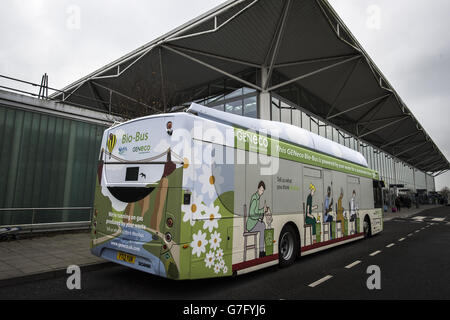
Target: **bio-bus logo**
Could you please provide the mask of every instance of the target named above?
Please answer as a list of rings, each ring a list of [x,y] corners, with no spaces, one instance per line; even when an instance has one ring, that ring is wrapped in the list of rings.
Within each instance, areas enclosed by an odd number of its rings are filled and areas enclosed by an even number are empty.
[[[134,136],[133,135],[123,134],[122,139],[122,144],[124,144],[134,142],[144,141],[148,140],[148,132],[143,133],[139,132],[136,132]]]
[[[117,140],[116,136],[113,134],[111,134],[110,133],[109,138],[107,142],[107,146],[109,153],[113,153],[112,152],[116,144]]]

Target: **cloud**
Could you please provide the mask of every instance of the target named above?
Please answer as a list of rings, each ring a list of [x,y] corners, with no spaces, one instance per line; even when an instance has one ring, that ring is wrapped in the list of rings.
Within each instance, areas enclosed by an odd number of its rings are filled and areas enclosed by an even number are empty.
[[[61,88],[124,55],[220,4],[222,0],[180,0],[164,1],[130,0],[126,2],[119,0],[98,1],[80,0],[3,0],[0,15],[0,73],[39,83],[44,72],[49,74],[50,87]],[[448,105],[450,101],[448,86],[450,82],[450,44],[448,40],[450,0],[421,1],[417,0],[374,0],[370,1],[350,0],[328,0],[340,16],[445,155],[450,157],[450,133]],[[379,28],[370,28],[367,23],[374,11],[368,10],[369,6],[379,7]],[[67,9],[73,6],[79,8],[79,28],[68,28],[74,12]],[[450,173],[437,179],[437,184],[450,184]],[[11,85],[11,83],[0,79],[0,85]],[[39,91],[35,88],[19,86],[24,89]]]

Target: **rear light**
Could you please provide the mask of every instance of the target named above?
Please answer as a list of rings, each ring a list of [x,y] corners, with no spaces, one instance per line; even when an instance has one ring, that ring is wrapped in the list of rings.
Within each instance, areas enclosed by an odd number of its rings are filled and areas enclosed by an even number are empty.
[[[170,228],[174,227],[173,226],[173,219],[172,218],[168,218],[166,221],[167,226]]]
[[[97,173],[99,185],[101,185],[101,181],[103,168],[103,162],[104,164],[103,160],[99,160],[98,162],[98,166]]]
[[[168,121],[166,125],[167,133],[170,135],[172,135],[173,131],[172,126],[172,122],[170,121],[169,122]]]
[[[172,240],[172,235],[170,233],[166,233],[165,236],[166,241],[169,242]]]

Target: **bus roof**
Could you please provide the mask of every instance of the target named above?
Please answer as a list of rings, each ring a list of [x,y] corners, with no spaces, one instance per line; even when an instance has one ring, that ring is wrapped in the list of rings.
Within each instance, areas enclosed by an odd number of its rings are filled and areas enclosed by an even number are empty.
[[[192,103],[187,112],[193,113],[199,116],[216,122],[253,130],[257,133],[267,129],[267,134],[280,139],[324,154],[360,165],[364,167],[368,167],[367,161],[362,154],[345,146],[311,132],[299,127],[281,122],[251,118],[233,114],[217,110],[197,104]]]

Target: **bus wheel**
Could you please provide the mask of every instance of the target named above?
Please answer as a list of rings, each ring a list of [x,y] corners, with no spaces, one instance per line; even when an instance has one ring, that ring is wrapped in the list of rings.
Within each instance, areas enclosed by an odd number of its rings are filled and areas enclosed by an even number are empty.
[[[364,237],[367,238],[371,237],[371,228],[370,219],[367,215],[364,220],[363,225]]]
[[[279,257],[279,263],[280,267],[285,267],[291,265],[295,260],[297,256],[299,249],[299,244],[297,238],[296,233],[294,229],[291,225],[285,225],[282,230],[280,234],[280,238],[278,247]]]

